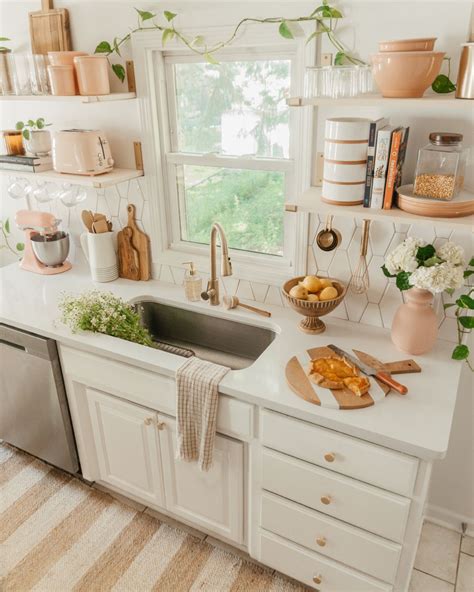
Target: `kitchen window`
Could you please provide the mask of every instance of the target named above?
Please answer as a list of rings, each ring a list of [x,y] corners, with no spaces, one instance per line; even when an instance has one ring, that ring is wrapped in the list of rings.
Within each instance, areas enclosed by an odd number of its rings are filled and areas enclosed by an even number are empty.
[[[293,124],[294,116],[285,102],[294,83],[294,54],[262,48],[218,55],[220,64],[210,64],[198,56],[172,52],[163,54],[169,132],[167,145],[163,157],[166,167],[165,191],[168,195],[168,213],[170,225],[169,249],[206,255],[211,225],[216,220],[224,227],[234,260],[249,263],[267,263],[273,266],[290,266],[294,255],[294,215],[285,212],[284,202],[287,196],[294,195]]]

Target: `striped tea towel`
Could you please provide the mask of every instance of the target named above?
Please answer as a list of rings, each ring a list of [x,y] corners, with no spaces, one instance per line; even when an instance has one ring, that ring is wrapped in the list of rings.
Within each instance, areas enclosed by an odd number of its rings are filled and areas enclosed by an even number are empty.
[[[218,386],[221,380],[230,369],[226,367],[202,360],[196,357],[191,357],[177,371],[176,377],[177,387],[177,459],[188,461],[198,460],[200,470],[205,471],[209,470],[212,465],[214,442],[216,429],[218,402]]]

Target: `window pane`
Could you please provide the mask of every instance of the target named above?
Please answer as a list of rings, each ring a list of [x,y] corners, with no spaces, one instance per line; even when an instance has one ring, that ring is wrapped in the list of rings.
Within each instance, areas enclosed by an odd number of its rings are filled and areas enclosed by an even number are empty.
[[[196,153],[217,153],[231,155],[255,155],[263,157],[288,158],[289,134],[289,113],[285,98],[289,96],[290,80],[290,60],[261,60],[257,61],[223,62],[218,65],[203,63],[175,63],[175,71],[178,136],[178,151]]]
[[[224,228],[230,248],[282,256],[283,252],[284,182],[284,173],[185,165],[178,168],[178,185],[180,197],[180,213],[183,240],[199,243],[208,244],[212,222],[219,222]]]

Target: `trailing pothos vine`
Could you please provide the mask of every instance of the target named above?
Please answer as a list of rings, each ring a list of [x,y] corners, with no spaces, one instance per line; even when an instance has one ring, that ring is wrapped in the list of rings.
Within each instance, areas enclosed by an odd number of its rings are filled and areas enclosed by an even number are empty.
[[[24,243],[19,242],[14,245],[11,244],[10,229],[10,223],[8,218],[4,220],[0,220],[0,250],[5,249],[9,251],[18,258],[21,258],[25,247]]]
[[[156,13],[135,8],[137,15],[137,26],[122,37],[115,37],[112,42],[102,41],[96,46],[95,53],[101,53],[111,57],[114,53],[121,57],[121,48],[123,44],[130,40],[132,34],[141,31],[161,31],[163,45],[175,38],[191,51],[201,56],[211,64],[219,64],[215,55],[218,51],[232,44],[243,26],[250,23],[276,25],[281,36],[286,39],[294,39],[298,23],[311,22],[318,26],[307,38],[307,43],[319,35],[325,35],[337,51],[334,62],[336,66],[346,63],[363,65],[364,62],[351,53],[338,38],[336,34],[337,24],[343,17],[342,11],[328,4],[330,0],[322,0],[322,4],[312,11],[309,15],[290,18],[283,17],[253,18],[248,17],[240,20],[229,37],[222,41],[209,45],[201,34],[190,38],[175,26],[176,13],[165,10],[161,16]],[[111,66],[116,76],[123,82],[125,78],[125,69],[121,64],[116,63]]]

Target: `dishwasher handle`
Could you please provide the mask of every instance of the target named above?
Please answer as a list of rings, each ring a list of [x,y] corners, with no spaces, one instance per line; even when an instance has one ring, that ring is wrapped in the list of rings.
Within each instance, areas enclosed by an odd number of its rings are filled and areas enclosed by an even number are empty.
[[[11,327],[0,323],[0,344],[9,347],[24,351],[27,354],[47,360],[52,361],[58,359],[58,354],[56,344],[54,340]]]

